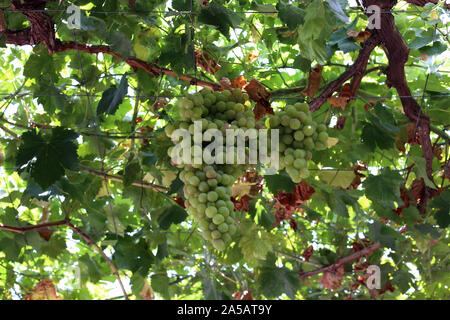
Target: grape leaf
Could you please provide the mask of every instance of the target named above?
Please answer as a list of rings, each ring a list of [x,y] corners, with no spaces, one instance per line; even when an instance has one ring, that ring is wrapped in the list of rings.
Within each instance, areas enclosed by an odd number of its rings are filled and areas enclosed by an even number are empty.
[[[184,209],[177,205],[172,205],[171,207],[165,208],[161,215],[159,216],[158,221],[159,224],[162,229],[167,230],[171,225],[172,224],[176,224],[180,223],[186,219],[188,215]]]
[[[98,105],[97,110],[97,116],[103,113],[110,114],[115,114],[119,106],[122,102],[124,97],[127,95],[128,89],[128,83],[127,76],[126,74],[122,76],[118,89],[114,84],[110,88],[103,92],[102,97]]]
[[[266,267],[266,266],[262,268],[258,277],[258,281],[260,284],[260,289],[264,295],[268,298],[274,298],[279,296],[284,292],[290,299],[295,299],[295,295],[299,287],[300,283],[297,272],[290,270],[285,267]]]
[[[45,190],[62,177],[65,173],[65,169],[74,170],[78,170],[78,163],[77,146],[73,141],[79,136],[74,131],[60,127],[52,128],[52,133],[50,137],[43,137],[41,133],[34,130],[30,130],[22,135],[23,144],[19,148],[16,159],[16,164],[20,172],[26,169],[30,171],[31,177]]]
[[[285,174],[279,173],[281,174],[264,176],[264,179],[266,183],[266,185],[269,191],[275,195],[280,191],[285,191],[289,193],[293,192],[296,186],[294,182]]]
[[[240,17],[228,9],[214,1],[207,6],[202,8],[199,17],[198,15],[199,22],[214,26],[229,40],[229,28],[236,28],[243,21]]]
[[[276,8],[279,12],[278,11],[278,16],[282,22],[286,24],[290,30],[296,29],[298,25],[303,24],[304,20],[304,14],[305,14],[304,10],[294,5],[289,4],[282,0],[277,3]]]
[[[400,194],[400,184],[402,183],[403,179],[399,173],[386,168],[381,171],[377,176],[369,175],[363,183],[363,185],[366,191],[366,196],[374,203],[379,203],[392,209],[395,209],[394,201],[398,201]]]

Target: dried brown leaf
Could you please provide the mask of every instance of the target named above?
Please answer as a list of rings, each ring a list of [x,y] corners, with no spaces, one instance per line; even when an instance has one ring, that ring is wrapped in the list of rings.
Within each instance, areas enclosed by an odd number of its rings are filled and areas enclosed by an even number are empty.
[[[322,80],[322,76],[323,66],[319,64],[313,68],[309,74],[308,83],[307,87],[302,92],[302,94],[308,97],[314,97],[318,90],[320,86]]]
[[[52,280],[50,279],[42,279],[36,286],[31,293],[26,296],[25,296],[23,300],[62,300],[62,297],[58,296],[54,285]]]

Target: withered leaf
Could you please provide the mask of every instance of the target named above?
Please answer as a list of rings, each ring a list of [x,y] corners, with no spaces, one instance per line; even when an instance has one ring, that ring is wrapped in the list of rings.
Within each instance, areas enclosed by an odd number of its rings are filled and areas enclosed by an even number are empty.
[[[307,87],[302,92],[302,94],[308,97],[314,97],[318,90],[320,86],[322,80],[322,76],[323,66],[319,64],[313,68],[309,74],[308,83]]]
[[[50,279],[44,279],[40,281],[29,295],[25,296],[23,300],[62,300],[62,297],[58,296],[54,285],[52,280]]]

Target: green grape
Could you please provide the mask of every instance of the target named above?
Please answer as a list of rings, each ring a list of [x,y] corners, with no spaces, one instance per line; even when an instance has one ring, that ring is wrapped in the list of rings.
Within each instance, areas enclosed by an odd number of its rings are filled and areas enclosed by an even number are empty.
[[[213,240],[220,239],[222,235],[220,232],[220,231],[215,230],[211,232],[211,237]]]
[[[310,174],[308,169],[306,168],[302,168],[300,172],[300,174],[301,178],[305,179],[309,177],[309,173]]]
[[[226,207],[226,202],[223,200],[219,200],[217,201],[216,202],[216,207],[219,208],[219,212],[220,212],[220,208],[222,207]]]
[[[296,159],[293,164],[293,165],[296,169],[300,169],[306,167],[306,163],[307,164],[305,159]]]
[[[232,240],[232,239],[229,233],[224,233],[222,236],[223,241],[226,243],[230,243]]]
[[[226,109],[226,103],[223,101],[219,101],[216,105],[217,111],[220,112],[224,112]]]
[[[172,134],[175,130],[176,129],[174,125],[172,124],[168,124],[164,129],[166,134],[169,138],[173,135]]]
[[[328,134],[325,132],[320,132],[318,136],[318,140],[321,142],[326,143],[328,140]]]
[[[205,181],[201,181],[198,186],[198,190],[201,192],[208,192],[210,188],[209,187],[208,183]]]
[[[298,130],[298,132],[297,130],[294,134],[294,139],[297,141],[301,141],[303,140],[305,136],[303,132],[303,131]]]
[[[290,145],[293,141],[293,139],[291,135],[283,135],[281,140],[283,140],[281,141],[287,145]]]
[[[206,203],[207,201],[207,195],[206,193],[202,193],[198,195],[198,201],[201,203]]]
[[[222,224],[218,225],[218,229],[221,233],[225,233],[228,232],[229,228],[228,224],[226,223],[220,223]]]
[[[244,118],[242,118],[238,120],[238,126],[241,127],[245,127],[247,124],[247,120]]]
[[[218,198],[219,197],[217,193],[218,192],[212,191],[210,191],[207,196],[208,197],[208,201],[215,202]]]
[[[218,251],[222,251],[226,249],[226,245],[224,241],[221,239],[214,239],[213,238],[212,243],[215,249],[220,250]]]
[[[301,158],[305,158],[306,154],[307,153],[303,150],[297,149],[294,151],[294,157],[297,159]]]
[[[212,218],[216,216],[217,214],[217,208],[216,208],[212,206],[208,206],[205,211],[205,215],[209,218]]]
[[[278,116],[274,116],[272,117],[271,117],[269,121],[270,127],[271,128],[278,128],[281,123],[280,118]]]
[[[218,213],[225,217],[225,218],[229,216],[229,214],[230,210],[225,206],[222,206],[218,208]],[[220,200],[218,201],[222,201],[224,200]]]
[[[227,203],[227,207],[231,213],[234,212],[234,204],[233,202],[229,200]]]
[[[314,150],[315,146],[313,139],[310,137],[309,137],[304,140],[305,149],[306,148],[308,150]]]
[[[295,106],[297,110],[303,112],[307,114],[310,112],[309,105],[305,103],[297,103],[293,106]]]
[[[193,186],[198,186],[201,182],[199,178],[200,177],[194,176],[193,176],[189,178],[188,182]]]
[[[299,112],[298,117],[303,124],[305,124],[307,122],[308,116],[306,113],[300,111],[300,114]]]
[[[312,136],[315,131],[315,128],[313,127],[314,126],[308,125],[303,128],[303,132],[305,135],[306,136]]]
[[[213,188],[217,187],[218,184],[217,179],[208,179],[207,182],[210,187]]]
[[[236,226],[233,224],[229,224],[228,234],[232,235],[235,234],[235,233],[237,230]]]
[[[204,230],[202,234],[204,239],[208,241],[212,241],[213,239],[210,231],[208,230],[205,231]]]
[[[290,121],[290,117],[287,115],[283,115],[281,118],[281,124],[286,127],[289,126]]]
[[[294,151],[294,149],[292,148],[286,148],[286,150],[284,152],[285,155],[293,155]]]
[[[293,164],[294,160],[294,156],[292,154],[288,154],[288,155],[284,157],[284,162],[286,166],[289,166]]]
[[[200,220],[199,223],[200,228],[205,229],[203,230],[208,230],[209,226],[209,223],[205,220]]]
[[[225,221],[225,219],[222,215],[218,214],[217,214],[211,219],[213,219],[213,223],[217,225],[218,225]]]
[[[289,125],[292,130],[297,130],[301,127],[301,123],[300,120],[296,119],[291,119]]]

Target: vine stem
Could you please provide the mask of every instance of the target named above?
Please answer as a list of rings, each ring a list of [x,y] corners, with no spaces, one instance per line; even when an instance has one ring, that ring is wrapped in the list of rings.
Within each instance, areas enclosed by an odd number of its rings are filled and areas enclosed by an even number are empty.
[[[360,258],[371,254],[376,250],[381,247],[380,243],[376,243],[364,249],[354,253],[346,257],[339,260],[333,264],[322,268],[311,271],[305,272],[299,272],[299,276],[301,280],[302,280],[315,275],[327,272],[332,272],[337,269],[341,266],[347,263]]]
[[[86,171],[91,174],[95,175],[99,177],[105,178],[112,181],[123,182],[123,178],[119,177],[120,176],[111,175],[103,171],[100,171],[80,164],[80,168]],[[161,186],[156,185],[154,184],[138,182],[132,182],[132,185],[137,186],[143,188],[152,189],[159,192],[164,192],[168,190],[168,188]]]
[[[11,232],[23,234],[27,232],[34,231],[44,230],[50,227],[63,226],[68,227],[77,233],[85,240],[87,244],[95,248],[100,254],[109,266],[112,272],[116,278],[120,286],[126,300],[128,300],[128,295],[121,279],[117,268],[112,261],[96,243],[84,232],[82,230],[71,223],[70,220],[60,220],[54,222],[46,223],[35,225],[31,225],[23,227],[9,226],[0,224],[0,230],[10,231]]]

